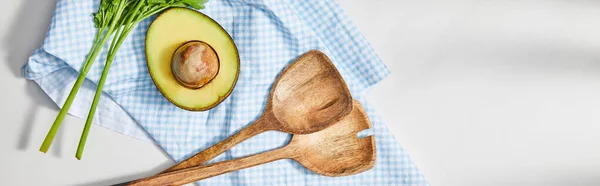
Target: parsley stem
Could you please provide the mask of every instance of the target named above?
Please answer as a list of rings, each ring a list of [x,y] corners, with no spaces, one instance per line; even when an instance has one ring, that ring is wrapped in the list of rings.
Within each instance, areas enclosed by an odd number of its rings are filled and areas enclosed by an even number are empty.
[[[92,65],[91,65],[96,58],[99,53],[102,46],[106,41],[107,37],[103,37],[101,40],[98,38],[102,37],[102,33],[103,29],[97,33],[94,40],[96,41],[100,40],[100,42],[94,44],[90,50],[90,52],[85,61],[80,73],[69,94],[67,98],[49,131],[44,140],[39,150],[42,152],[46,153],[50,147],[57,132],[61,124],[68,112],[68,111],[72,104],[80,87],[84,81],[87,74]]]
[[[95,37],[94,41],[100,40],[100,42],[94,44],[91,48],[89,53],[77,79],[72,88],[67,98],[49,131],[44,140],[39,150],[42,152],[46,153],[50,147],[56,134],[68,112],[82,84],[85,80],[86,76],[95,60],[109,37],[115,32],[114,26],[119,26],[118,23],[119,19],[112,19],[108,25],[108,29],[106,26],[108,24],[103,24],[98,30]],[[122,0],[117,6],[117,12],[116,16],[121,16],[126,4]],[[107,29],[106,34],[103,32]]]
[[[75,157],[80,160],[82,156],[93,119],[95,115],[96,109],[100,98],[102,94],[102,90],[109,72],[112,63],[116,54],[121,45],[135,25],[137,25],[137,22],[127,24],[124,28],[119,28],[114,36],[112,43],[110,47],[104,68],[100,79],[98,83],[94,98],[90,109],[86,121],[78,146]],[[133,20],[133,16],[129,16],[128,21]]]

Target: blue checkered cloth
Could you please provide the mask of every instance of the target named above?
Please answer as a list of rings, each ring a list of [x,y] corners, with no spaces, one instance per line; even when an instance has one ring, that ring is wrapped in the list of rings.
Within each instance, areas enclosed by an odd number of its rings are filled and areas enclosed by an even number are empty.
[[[271,85],[280,71],[292,61],[305,52],[312,49],[321,50],[330,57],[348,84],[354,98],[363,103],[374,127],[369,131],[376,137],[377,161],[373,169],[357,175],[342,177],[326,177],[311,172],[292,160],[282,160],[200,181],[201,185],[330,185],[338,184],[349,185],[429,185],[426,180],[365,99],[364,94],[371,87],[389,74],[387,68],[334,0],[212,0],[201,11],[220,23],[233,38],[239,50],[241,61],[239,80],[231,96],[212,110],[203,112],[192,112],[181,109],[167,101],[156,88],[147,70],[144,52],[144,40],[146,31],[153,18],[141,22],[125,41],[117,55],[108,76],[94,122],[93,123],[136,138],[157,143],[176,161],[180,161],[228,137],[254,121],[263,112]],[[35,81],[59,106],[63,104],[76,78],[91,45],[95,31],[91,14],[97,10],[99,1],[81,0],[59,0],[43,45],[36,50],[22,69],[26,78]],[[277,148],[287,143],[291,135],[274,131],[261,134],[242,143],[218,157],[211,162],[241,157]],[[85,118],[104,65],[106,47],[92,67],[69,113],[77,117]],[[94,137],[92,129],[90,138]]]

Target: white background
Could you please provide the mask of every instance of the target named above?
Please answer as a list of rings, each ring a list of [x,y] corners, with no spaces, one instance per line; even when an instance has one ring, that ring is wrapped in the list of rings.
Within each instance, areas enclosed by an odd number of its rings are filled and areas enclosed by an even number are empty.
[[[369,92],[369,98],[389,127],[432,185],[600,185],[600,1],[585,0],[337,0],[394,73]],[[38,153],[38,148],[58,111],[58,107],[33,83],[22,78],[20,68],[28,56],[42,41],[54,7],[55,0],[14,0],[3,2],[0,8],[0,82],[2,86],[0,95],[0,185],[101,185],[114,184],[155,173],[173,164],[169,158],[156,146],[98,127],[93,127],[87,145],[85,158],[77,162],[74,155],[84,120],[68,117],[48,154]]]

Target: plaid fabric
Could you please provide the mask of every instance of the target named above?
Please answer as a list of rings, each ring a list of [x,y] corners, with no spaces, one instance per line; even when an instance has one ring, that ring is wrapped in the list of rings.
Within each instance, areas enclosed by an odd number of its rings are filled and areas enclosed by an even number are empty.
[[[283,160],[215,177],[198,182],[202,185],[329,185],[337,184],[352,185],[429,185],[425,179],[365,99],[364,92],[388,75],[389,71],[337,4],[332,0],[211,0],[202,11],[222,25],[233,38],[240,52],[241,62],[239,80],[231,96],[212,110],[204,112],[192,112],[180,109],[166,100],[153,84],[146,67],[143,42],[147,28],[152,20],[145,20],[134,30],[123,44],[116,57],[107,79],[94,123],[121,133],[144,140],[157,142],[175,161],[180,161],[235,133],[259,117],[264,108],[270,87],[281,70],[298,56],[311,49],[321,50],[330,57],[348,84],[354,97],[364,104],[374,127],[368,132],[376,136],[377,162],[373,169],[358,175],[332,178],[318,175],[307,170],[293,160]],[[44,43],[31,57],[23,68],[24,76],[28,79],[35,80],[58,105],[62,106],[76,78],[91,44],[95,31],[91,15],[98,7],[99,1],[79,0],[59,0]],[[240,157],[276,148],[286,144],[291,135],[279,132],[266,132],[242,143],[212,161],[219,161]],[[100,62],[95,62],[69,113],[77,117],[85,118],[95,89],[95,84],[99,79],[104,65]],[[106,49],[96,61],[105,61]]]

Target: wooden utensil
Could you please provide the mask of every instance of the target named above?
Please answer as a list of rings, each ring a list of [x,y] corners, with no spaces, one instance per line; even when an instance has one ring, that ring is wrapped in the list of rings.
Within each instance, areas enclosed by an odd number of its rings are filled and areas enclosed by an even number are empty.
[[[370,136],[359,139],[356,134],[363,130],[370,128],[371,124],[362,106],[356,101],[354,101],[354,108],[352,112],[341,120],[328,128],[321,131],[309,134],[299,135],[294,135],[290,143],[282,148],[247,157],[215,163],[207,165],[202,165],[161,174],[132,182],[128,185],[181,185],[238,170],[286,158],[293,159],[301,164],[308,169],[319,174],[327,176],[342,176],[356,174],[372,168],[375,164],[376,154],[374,137]]]
[[[185,168],[201,164],[210,160],[243,141],[251,137],[266,131],[275,130],[295,134],[307,134],[322,130],[334,123],[351,112],[352,108],[352,98],[345,82],[329,58],[322,52],[316,50],[312,50],[302,55],[287,67],[283,71],[278,77],[271,90],[267,105],[263,114],[257,121],[230,137],[214,145],[168,169],[163,172],[168,172]]]

